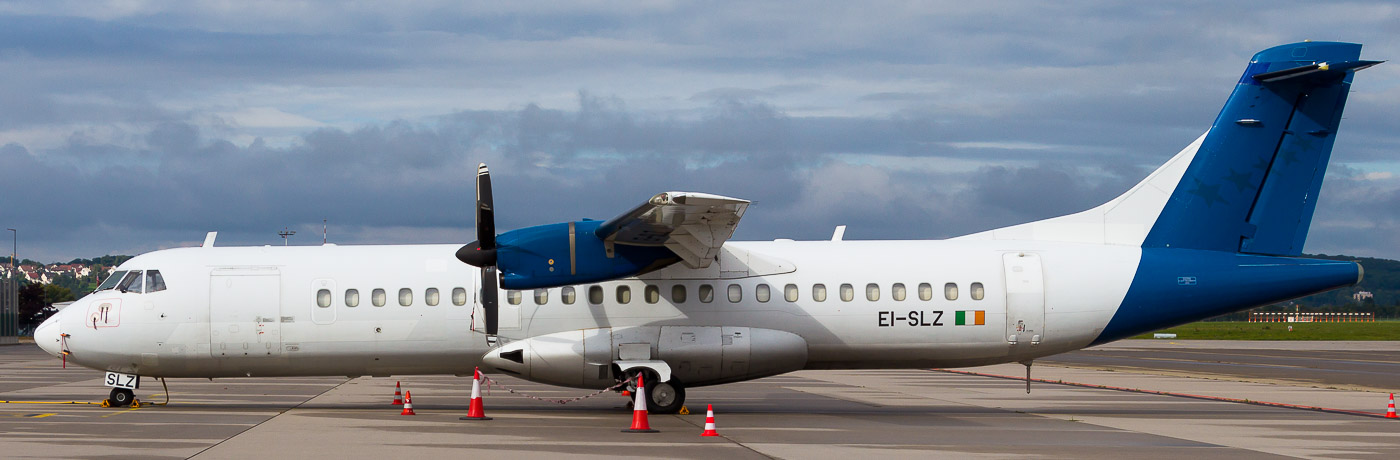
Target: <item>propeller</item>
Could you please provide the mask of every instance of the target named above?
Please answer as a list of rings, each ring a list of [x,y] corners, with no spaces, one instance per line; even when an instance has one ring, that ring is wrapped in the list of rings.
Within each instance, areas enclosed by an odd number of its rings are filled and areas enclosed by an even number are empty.
[[[478,240],[461,247],[455,254],[460,261],[481,268],[481,301],[485,317],[486,332],[490,342],[494,342],[498,331],[498,287],[499,279],[497,266],[495,226],[490,176],[486,164],[480,163],[476,178],[476,209],[475,215]]]

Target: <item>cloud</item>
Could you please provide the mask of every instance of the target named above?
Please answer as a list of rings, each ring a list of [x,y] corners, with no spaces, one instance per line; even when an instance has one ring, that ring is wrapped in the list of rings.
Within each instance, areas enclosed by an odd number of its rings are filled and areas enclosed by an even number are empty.
[[[666,2],[545,4],[474,2],[375,3],[259,2],[252,3],[0,2],[0,173],[5,225],[25,227],[30,252],[54,260],[198,241],[205,231],[220,230],[220,243],[278,243],[274,231],[288,225],[307,237],[329,218],[334,242],[419,242],[470,239],[471,171],[483,161],[496,173],[502,229],[586,217],[607,218],[662,190],[699,190],[756,200],[739,230],[739,238],[828,238],[834,225],[851,224],[850,239],[947,237],[1077,211],[1114,197],[1209,127],[1251,53],[1268,46],[1309,38],[1363,42],[1367,59],[1399,57],[1400,9],[1385,2],[1348,2],[1319,10],[1314,2],[1285,1],[1268,4],[1121,5],[1113,2],[972,4],[952,2],[806,5],[741,1],[722,5]],[[1396,103],[1400,105],[1400,67],[1386,64],[1357,75],[1307,249],[1400,257],[1387,234],[1398,234]]]

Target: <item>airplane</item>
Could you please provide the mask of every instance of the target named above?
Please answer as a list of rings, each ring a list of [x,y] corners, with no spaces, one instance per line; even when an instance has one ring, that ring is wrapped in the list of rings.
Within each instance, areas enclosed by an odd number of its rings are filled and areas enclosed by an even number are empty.
[[[1124,194],[1083,212],[943,240],[844,241],[840,228],[830,241],[729,241],[749,204],[747,200],[694,192],[664,192],[611,219],[570,221],[496,233],[490,173],[483,163],[477,174],[476,241],[469,244],[215,247],[212,232],[202,246],[160,250],[126,260],[96,291],[66,307],[35,330],[37,346],[72,363],[107,372],[110,405],[129,405],[141,379],[306,376],[472,375],[475,368],[556,386],[644,391],[650,412],[674,413],[683,406],[686,388],[745,381],[805,369],[953,368],[1008,363],[1031,364],[1035,359],[1123,339],[1134,335],[1359,283],[1364,270],[1355,262],[1305,258],[1301,254],[1354,72],[1382,62],[1359,59],[1361,44],[1302,41],[1266,49],[1254,55],[1211,128]],[[645,376],[640,390],[632,378]]]

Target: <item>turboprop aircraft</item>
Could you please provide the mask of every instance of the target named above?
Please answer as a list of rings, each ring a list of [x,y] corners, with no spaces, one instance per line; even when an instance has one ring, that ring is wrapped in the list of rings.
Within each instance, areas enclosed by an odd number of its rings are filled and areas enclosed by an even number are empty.
[[[1360,60],[1360,44],[1303,41],[1256,53],[1211,128],[1125,194],[1084,212],[943,240],[895,241],[728,241],[750,202],[706,193],[664,192],[611,219],[572,221],[496,233],[489,171],[482,164],[477,175],[476,242],[459,245],[251,247],[214,247],[212,233],[204,246],[156,251],[127,260],[101,287],[44,322],[34,333],[39,347],[76,364],[108,372],[111,404],[129,404],[141,377],[471,375],[474,367],[553,385],[603,390],[643,373],[649,410],[664,413],[680,409],[687,388],[748,380],[804,369],[874,369],[975,366],[1032,360],[1171,326],[1358,283],[1363,271],[1357,263],[1300,257],[1354,72],[1379,62]]]

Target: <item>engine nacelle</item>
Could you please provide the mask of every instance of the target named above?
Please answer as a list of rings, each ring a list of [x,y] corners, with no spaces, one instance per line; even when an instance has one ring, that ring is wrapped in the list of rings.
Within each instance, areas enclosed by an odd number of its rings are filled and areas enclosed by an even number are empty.
[[[580,388],[606,388],[615,382],[613,363],[620,361],[661,360],[670,367],[673,378],[690,387],[749,380],[803,369],[807,360],[807,344],[800,336],[782,331],[745,327],[693,326],[644,326],[620,328],[603,328],[560,332],[508,343],[488,353],[482,362],[489,368],[536,382]]]
[[[658,269],[677,262],[680,258],[657,242],[658,246],[614,245],[595,236],[602,221],[585,220],[523,228],[500,234],[497,238],[496,263],[502,278],[501,287],[518,290],[554,287],[604,281],[632,276]]]

